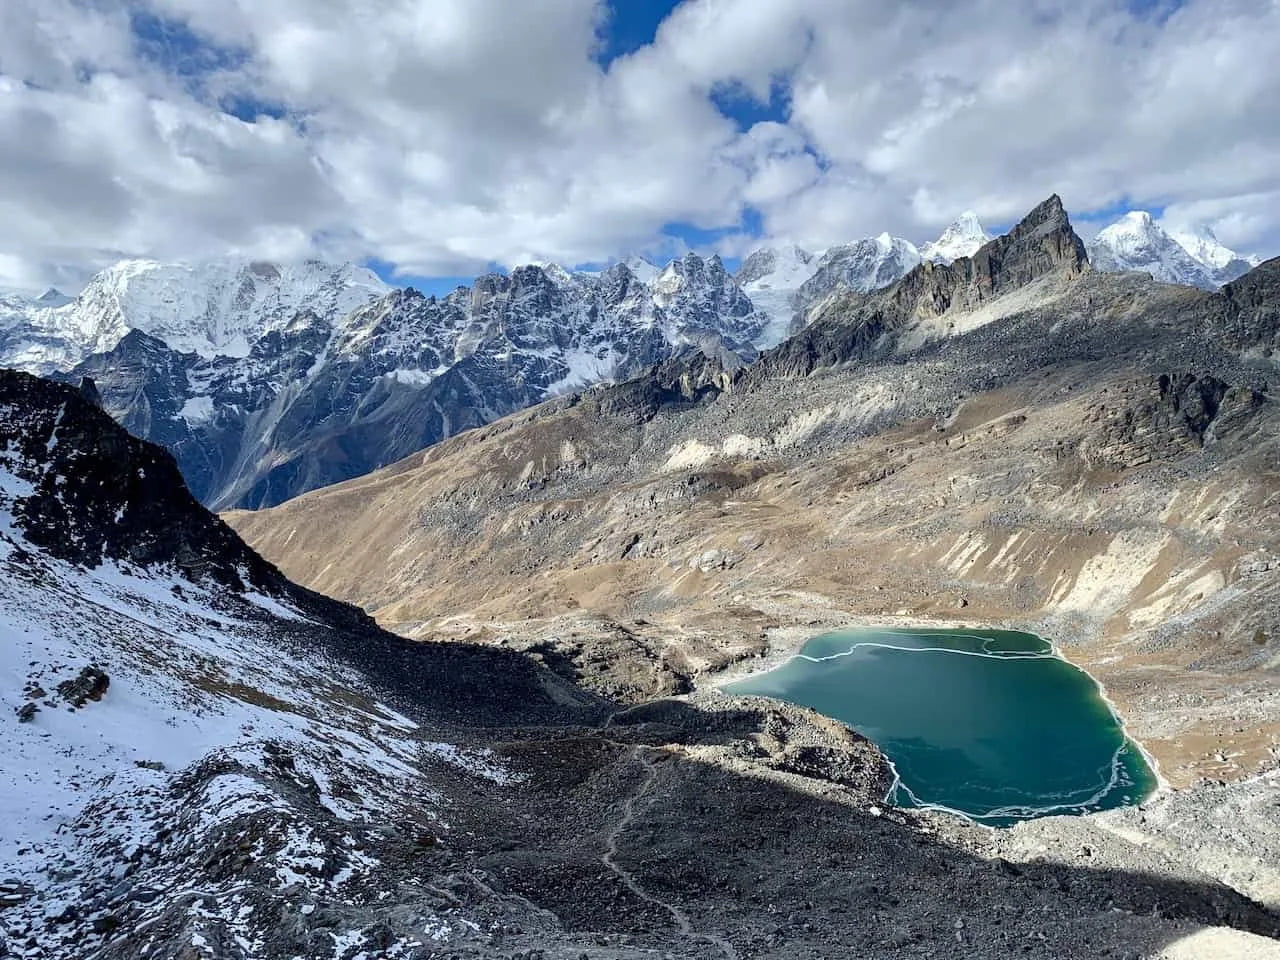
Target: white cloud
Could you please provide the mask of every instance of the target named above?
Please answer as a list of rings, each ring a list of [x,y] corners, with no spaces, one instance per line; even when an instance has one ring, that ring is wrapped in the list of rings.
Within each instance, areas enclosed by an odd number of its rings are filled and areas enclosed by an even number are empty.
[[[672,221],[730,232],[718,246],[739,253],[751,241],[732,232],[750,205],[771,237],[818,247],[885,230],[924,240],[962,209],[973,208],[989,223],[1011,221],[1053,190],[1079,213],[1120,203],[1165,208],[1168,223],[1207,220],[1226,243],[1262,253],[1279,252],[1280,151],[1280,0],[1195,0],[1138,14],[1119,0],[936,3],[829,0],[687,0],[662,24],[654,43],[603,68],[593,59],[608,12],[595,0],[451,0],[380,2],[369,0],[149,0],[149,10],[228,52],[184,73],[171,61],[195,55],[182,35],[139,49],[127,0],[4,0],[0,22],[0,284],[62,281],[124,254],[194,259],[230,253],[270,257],[377,257],[415,274],[457,274],[538,257],[576,263],[680,246],[661,232]],[[765,102],[779,92],[788,115],[744,132],[717,108],[718,93]],[[229,96],[272,108],[249,124],[218,109]]]

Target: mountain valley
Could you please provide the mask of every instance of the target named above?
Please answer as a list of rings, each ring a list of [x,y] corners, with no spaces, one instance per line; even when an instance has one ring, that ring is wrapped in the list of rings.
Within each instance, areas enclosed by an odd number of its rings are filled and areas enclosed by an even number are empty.
[[[139,328],[59,376],[75,385],[0,371],[0,587],[12,729],[4,760],[36,787],[0,794],[12,830],[0,851],[0,946],[18,958],[549,958],[918,956],[955,946],[965,956],[1269,957],[1280,934],[1280,834],[1275,829],[1280,663],[1280,417],[1272,400],[1280,326],[1280,260],[1267,261],[1215,292],[1095,268],[1056,196],[1005,233],[953,258],[970,227],[930,256],[888,236],[822,252],[763,251],[733,279],[717,261],[689,256],[661,271],[623,263],[595,277],[530,266],[444,298],[387,290],[341,316],[274,313],[243,355],[219,354],[208,337],[181,350]],[[1159,792],[1140,806],[989,830],[948,814],[889,806],[893,772],[872,742],[809,709],[721,692],[724,683],[785,659],[814,634],[845,627],[978,624],[1035,630],[1099,680],[1162,777]],[[242,440],[267,430],[301,467],[263,469]],[[214,517],[201,505],[276,502]],[[198,425],[223,423],[224,451]],[[392,449],[409,455],[368,473]]]

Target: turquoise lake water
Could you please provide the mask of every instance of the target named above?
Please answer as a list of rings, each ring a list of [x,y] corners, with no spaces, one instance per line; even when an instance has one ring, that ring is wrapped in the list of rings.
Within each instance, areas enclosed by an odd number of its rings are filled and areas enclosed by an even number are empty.
[[[776,669],[725,686],[726,693],[767,696],[811,707],[848,725],[875,742],[894,764],[898,779],[886,800],[898,806],[944,808],[996,827],[1044,815],[1084,813],[1139,803],[1156,788],[1156,778],[1137,747],[1126,735],[1095,681],[1085,672],[1054,655],[1050,643],[1032,634],[1003,630],[867,628],[825,634],[811,639],[796,657]]]

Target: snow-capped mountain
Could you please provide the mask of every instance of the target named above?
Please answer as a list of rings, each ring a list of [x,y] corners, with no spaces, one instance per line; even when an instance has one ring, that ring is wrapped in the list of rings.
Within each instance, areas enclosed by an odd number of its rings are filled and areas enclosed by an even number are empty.
[[[659,274],[660,268],[641,256],[633,256],[622,261],[632,275],[642,283],[648,284]]]
[[[758,347],[773,347],[808,323],[812,309],[838,288],[865,293],[888,286],[902,277],[923,260],[946,264],[971,255],[992,239],[972,211],[964,211],[937,239],[919,248],[907,240],[885,234],[830,248],[818,256],[793,246],[759,249],[745,260],[736,277],[758,311],[770,317]]]
[[[1254,265],[1221,244],[1207,227],[1170,234],[1146,211],[1131,211],[1104,229],[1087,245],[1090,261],[1096,269],[1111,271],[1144,271],[1163,282],[1184,284],[1212,290],[1244,274]]]
[[[634,373],[691,346],[725,358],[751,359],[767,322],[716,258],[688,254],[644,282],[623,262],[597,275],[571,273],[554,264],[520,267],[507,274],[488,274],[442,298],[425,297],[413,290],[393,290],[346,313],[301,309],[286,317],[272,311],[264,330],[242,355],[210,354],[208,337],[197,341],[202,350],[186,349],[193,341],[174,336],[180,347],[136,326],[108,350],[89,357],[64,376],[74,380],[87,375],[99,385],[106,408],[133,432],[173,451],[193,492],[204,502],[218,508],[271,505],[319,486],[360,475],[454,434],[555,395]]]
[[[735,277],[756,309],[769,318],[767,327],[756,345],[762,349],[776,346],[789,334],[796,307],[796,295],[805,282],[811,278],[819,265],[818,257],[800,248],[793,245],[759,249],[745,259]]]
[[[865,293],[887,286],[904,276],[922,261],[919,250],[909,241],[883,233],[878,236],[829,248],[818,260],[812,274],[797,290],[794,297],[795,311],[789,332],[794,333],[806,326],[812,317],[812,311],[834,292],[844,290]]]
[[[128,435],[75,389],[11,371],[0,371],[0,674],[6,706],[0,761],[0,954],[44,960],[171,955],[234,957],[427,956],[444,943],[468,939],[487,915],[409,895],[388,915],[385,893],[442,873],[418,852],[448,838],[456,802],[517,779],[486,749],[457,741],[459,717],[559,716],[595,702],[556,677],[511,654],[407,642],[380,631],[364,613],[291,584],[189,495],[167,453]]]
[[[962,257],[970,257],[993,238],[981,225],[976,213],[970,210],[963,213],[945,229],[938,240],[924,244],[919,251],[922,259],[938,263],[948,264]]]
[[[1194,258],[1212,271],[1214,281],[1220,285],[1236,279],[1261,262],[1259,257],[1242,255],[1222,244],[1207,223],[1168,232]]]
[[[27,305],[0,342],[0,363],[38,372],[65,369],[93,353],[110,350],[132,329],[160,338],[175,350],[207,356],[246,356],[258,338],[289,323],[299,312],[308,312],[331,321],[387,293],[389,289],[372,271],[351,264],[329,265],[313,261],[292,265],[225,260],[199,264],[165,264],[147,260],[125,260],[98,273],[72,302],[53,291]]]

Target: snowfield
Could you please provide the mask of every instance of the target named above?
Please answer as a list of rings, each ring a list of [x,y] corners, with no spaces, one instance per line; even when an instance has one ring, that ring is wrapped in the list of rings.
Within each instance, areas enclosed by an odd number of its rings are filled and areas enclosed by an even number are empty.
[[[112,956],[113,945],[151,943],[165,956],[178,938],[205,955],[201,942],[224,944],[229,935],[245,956],[260,955],[279,930],[282,912],[305,916],[374,898],[384,866],[377,838],[392,823],[434,836],[447,832],[431,782],[442,770],[504,784],[518,780],[490,755],[429,737],[418,725],[370,694],[361,675],[300,642],[308,630],[324,630],[278,599],[250,591],[242,597],[194,583],[172,572],[144,571],[113,561],[88,571],[44,555],[24,539],[13,507],[33,486],[16,474],[8,446],[0,454],[0,691],[6,706],[0,757],[0,940],[11,956],[29,958]],[[406,947],[475,932],[471,918],[433,909],[423,913]],[[311,935],[315,956],[354,957],[366,924],[337,918],[330,931]],[[105,673],[108,685],[81,699],[73,687],[90,667]]]

